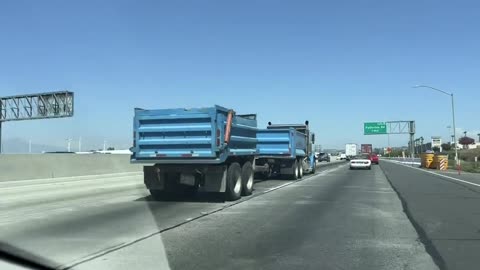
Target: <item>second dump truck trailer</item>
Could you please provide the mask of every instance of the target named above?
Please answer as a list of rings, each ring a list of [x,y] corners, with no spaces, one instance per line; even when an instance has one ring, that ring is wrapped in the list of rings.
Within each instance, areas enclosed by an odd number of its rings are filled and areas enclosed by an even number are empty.
[[[313,146],[315,142],[315,134],[309,131],[308,120],[304,124],[289,124],[275,125],[269,124],[266,129],[259,129],[257,133],[257,149],[258,155],[256,162],[255,171],[260,174],[265,178],[268,178],[274,174],[279,174],[287,177],[291,179],[295,179],[302,178],[304,173],[314,173],[316,166],[315,154],[313,150]]]
[[[218,106],[205,108],[187,109],[167,109],[151,110],[135,109],[133,141],[131,163],[144,163],[144,181],[152,196],[156,199],[161,199],[171,195],[190,194],[198,191],[215,192],[224,192],[226,200],[237,200],[243,195],[251,195],[253,190],[254,164],[256,154],[257,130],[256,115],[237,115],[233,110]]]

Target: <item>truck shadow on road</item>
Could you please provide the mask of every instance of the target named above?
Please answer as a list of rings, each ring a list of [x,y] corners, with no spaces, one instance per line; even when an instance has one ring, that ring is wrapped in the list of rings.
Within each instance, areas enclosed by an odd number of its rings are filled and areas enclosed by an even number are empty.
[[[163,198],[159,199],[154,198],[150,195],[136,199],[135,201],[152,202],[183,202],[206,203],[224,203],[226,202],[224,194],[218,193],[212,193],[200,192],[194,195],[183,195],[167,196]]]

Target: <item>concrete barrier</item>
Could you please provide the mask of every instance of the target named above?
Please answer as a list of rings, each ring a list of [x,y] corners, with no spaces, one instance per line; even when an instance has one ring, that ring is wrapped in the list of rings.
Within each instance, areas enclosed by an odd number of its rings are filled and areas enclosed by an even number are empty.
[[[0,154],[0,181],[38,179],[65,177],[115,173],[130,172],[142,172],[143,165],[139,164],[130,164],[130,155],[124,154]],[[324,162],[317,163],[317,167],[324,167],[345,162],[336,160],[329,163]]]
[[[141,172],[143,165],[133,164],[129,164],[130,155],[110,154],[87,154],[83,155],[75,154],[2,154],[0,157],[0,181],[49,178],[50,178],[102,174],[128,172]]]

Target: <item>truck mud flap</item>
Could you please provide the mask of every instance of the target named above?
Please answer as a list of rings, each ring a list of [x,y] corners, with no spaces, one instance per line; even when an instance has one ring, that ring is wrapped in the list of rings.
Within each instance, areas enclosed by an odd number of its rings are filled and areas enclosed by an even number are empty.
[[[204,184],[200,186],[199,191],[204,192],[226,192],[226,188],[227,166],[213,166],[209,167],[205,174],[205,179]]]
[[[165,188],[165,182],[161,175],[156,167],[152,166],[145,166],[143,167],[144,177],[144,182],[147,188],[147,189],[164,190]]]
[[[295,172],[294,163],[295,165],[295,159],[293,160],[284,160],[280,166],[280,173],[282,176],[293,175]]]

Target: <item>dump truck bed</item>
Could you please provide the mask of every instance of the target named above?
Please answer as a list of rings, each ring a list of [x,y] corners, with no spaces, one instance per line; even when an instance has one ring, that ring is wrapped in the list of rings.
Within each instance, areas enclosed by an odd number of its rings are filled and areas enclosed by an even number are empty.
[[[293,128],[286,128],[284,129],[262,129],[258,130],[257,135],[257,150],[259,157],[289,158],[301,157],[306,155],[306,138],[305,134],[297,131]]]
[[[256,143],[257,121],[250,116],[246,117],[238,116],[230,109],[216,105],[212,107],[188,109],[184,108],[151,110],[135,109],[133,142],[131,163],[176,164],[221,164],[228,158],[233,156],[256,155]],[[229,112],[231,115],[230,128],[227,128]]]

